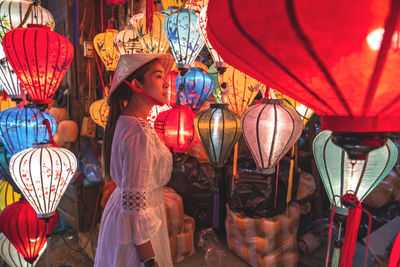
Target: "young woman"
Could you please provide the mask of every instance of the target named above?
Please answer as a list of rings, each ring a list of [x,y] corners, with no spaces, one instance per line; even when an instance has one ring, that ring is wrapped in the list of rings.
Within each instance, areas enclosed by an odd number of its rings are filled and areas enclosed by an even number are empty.
[[[135,54],[121,56],[114,75],[108,98],[108,103],[110,110],[104,137],[104,162],[105,172],[111,175],[117,186],[106,205],[101,219],[99,237],[94,266],[98,267],[153,266],[168,267],[172,266],[163,195],[163,188],[170,178],[172,167],[172,158],[170,152],[158,137],[153,128],[148,124],[146,119],[153,105],[165,104],[168,85],[164,78],[170,70],[174,61],[172,55],[157,55]]]

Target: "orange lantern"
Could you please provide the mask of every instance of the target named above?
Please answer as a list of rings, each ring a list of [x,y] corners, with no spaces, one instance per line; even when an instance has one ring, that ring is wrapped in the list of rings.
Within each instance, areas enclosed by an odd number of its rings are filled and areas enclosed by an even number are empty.
[[[91,106],[90,107],[90,113],[91,117],[95,123],[105,128],[106,125],[109,112],[109,107],[107,104],[107,100],[108,99],[104,98],[103,99],[93,102]]]

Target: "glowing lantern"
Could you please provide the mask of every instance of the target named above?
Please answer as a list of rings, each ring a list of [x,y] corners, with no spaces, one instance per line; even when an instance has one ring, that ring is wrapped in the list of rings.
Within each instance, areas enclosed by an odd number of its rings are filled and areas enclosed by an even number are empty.
[[[47,242],[46,233],[46,221],[39,219],[35,211],[27,201],[22,200],[6,207],[0,215],[0,229],[3,233],[27,262],[32,263],[36,260],[40,252]],[[58,213],[56,213],[49,221],[47,225],[49,234],[53,231],[58,219]]]
[[[197,16],[195,11],[186,9],[182,9],[180,12],[171,14],[166,20],[164,24],[166,37],[167,37],[173,55],[177,63],[177,68],[184,72],[188,70],[203,47],[205,42],[200,33],[197,21]]]
[[[73,153],[66,149],[53,147],[49,144],[35,144],[33,147],[22,151],[14,155],[10,160],[10,173],[12,177],[22,193],[32,206],[40,218],[48,218],[54,215],[56,209],[58,204],[74,175],[77,165],[77,160]]]
[[[176,80],[176,86],[184,86],[184,89],[180,95],[180,99],[182,104],[188,104],[193,110],[197,112],[201,107],[212,92],[214,85],[214,81],[208,75],[203,72],[201,68],[196,68],[192,67],[184,76],[178,76]]]
[[[154,105],[149,114],[147,118],[148,123],[153,127],[154,127],[154,123],[156,119],[160,113],[166,111],[166,110],[170,110],[172,108],[168,105],[166,104],[162,106]]]
[[[282,159],[299,138],[303,128],[301,119],[294,110],[284,105],[282,100],[263,98],[262,103],[250,107],[242,114],[241,123],[244,137],[260,172],[270,174],[275,171],[275,167],[279,160]]]
[[[186,8],[197,11],[197,12],[201,12],[202,9],[208,5],[209,0],[188,0],[186,3],[185,8]]]
[[[0,112],[5,110],[8,109],[12,108],[16,106],[16,102],[14,102],[11,98],[7,97],[5,97],[4,92],[0,92]]]
[[[35,266],[46,249],[47,245],[47,241],[45,244],[42,249],[41,249],[37,258],[32,264],[27,262],[14,246],[3,233],[0,233],[0,255],[10,267],[33,267]]]
[[[219,84],[218,75],[219,73],[216,67],[215,68],[215,64],[212,64],[209,69],[208,74],[213,80],[214,82],[214,88],[212,93],[214,98],[217,103],[222,103],[222,92]]]
[[[114,38],[114,42],[117,47],[119,51],[120,55],[129,54],[143,53],[143,47],[139,40],[139,39],[136,34],[134,29],[130,28],[129,27],[128,29],[121,31],[116,34]]]
[[[120,55],[117,49],[114,44],[114,39],[118,32],[117,30],[113,29],[106,29],[104,33],[97,34],[94,38],[93,43],[94,41],[94,46],[97,53],[100,57],[107,71],[115,71]]]
[[[163,112],[159,114],[154,124],[155,130],[161,139],[168,147],[172,148],[174,152],[179,153],[184,153],[186,149],[198,143],[199,141],[196,134],[193,124],[195,113],[191,110],[189,106],[185,105],[174,105],[172,109]]]
[[[4,50],[8,61],[17,75],[20,82],[27,92],[33,103],[38,104],[49,104],[53,95],[61,82],[71,63],[73,58],[74,52],[73,46],[69,40],[60,34],[50,31],[49,27],[41,25],[28,25],[28,28],[19,28],[12,30],[5,35],[3,39]]]
[[[91,117],[95,123],[105,128],[106,125],[110,107],[107,104],[107,98],[103,98],[103,99],[93,102],[90,107],[90,113]]]
[[[167,74],[166,78],[165,78],[168,83],[168,90],[167,101],[167,105],[172,106],[176,103],[177,93],[176,85],[175,82],[179,74],[179,73],[173,70]]]
[[[46,142],[50,139],[46,125],[42,122],[46,119],[50,122],[52,134],[55,135],[57,128],[56,120],[52,114],[46,111],[42,112],[36,107],[32,105],[27,105],[22,108],[20,107],[11,108],[0,112],[0,130],[2,137],[2,141],[8,152],[12,155],[25,149],[30,147],[35,143]]]
[[[172,7],[181,7],[184,3],[186,1],[182,0],[161,0],[161,4],[162,2],[163,9],[167,9],[171,6]]]
[[[21,195],[15,192],[10,184],[5,180],[0,180],[0,212],[6,207],[11,204],[20,200]]]
[[[152,29],[150,33],[146,32],[146,16],[137,22],[136,27],[136,33],[142,45],[144,53],[166,53],[169,47],[168,41],[165,35],[164,30],[164,25],[165,19],[162,13],[158,12],[154,12],[153,19]]]
[[[8,62],[4,54],[4,58],[0,59],[0,83],[2,87],[2,88],[12,100],[22,100],[21,92],[19,84],[18,78],[14,71]],[[2,46],[0,49],[2,50]]]
[[[125,0],[107,0],[107,4],[112,4],[116,5],[123,4],[127,1]]]

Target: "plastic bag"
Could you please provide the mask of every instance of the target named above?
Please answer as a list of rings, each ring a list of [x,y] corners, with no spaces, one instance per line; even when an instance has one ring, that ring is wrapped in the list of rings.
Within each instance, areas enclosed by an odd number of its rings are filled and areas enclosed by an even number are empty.
[[[90,183],[98,183],[102,181],[102,170],[101,165],[93,149],[89,143],[87,142],[83,147],[80,152],[79,154],[79,158],[81,165],[81,170],[82,172]]]
[[[201,230],[199,240],[198,246],[203,248],[205,251],[205,259],[206,265],[210,267],[214,267],[223,266],[223,259],[227,256],[223,249],[222,248],[220,243],[216,236],[215,232],[210,228],[206,229]]]

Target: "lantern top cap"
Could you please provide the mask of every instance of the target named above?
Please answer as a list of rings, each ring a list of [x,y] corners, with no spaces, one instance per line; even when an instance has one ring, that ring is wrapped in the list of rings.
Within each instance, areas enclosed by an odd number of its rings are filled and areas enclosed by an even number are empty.
[[[262,104],[276,104],[283,105],[284,100],[282,99],[269,99],[266,98],[262,99]]]
[[[214,103],[210,104],[210,107],[213,108],[218,108],[222,109],[224,108],[228,108],[228,104],[224,103]]]
[[[28,23],[27,28],[39,28],[44,29],[50,31],[51,29],[50,27],[45,25],[39,24],[29,24]]]
[[[49,143],[36,143],[31,146],[34,148],[45,148],[52,147],[54,146]]]

